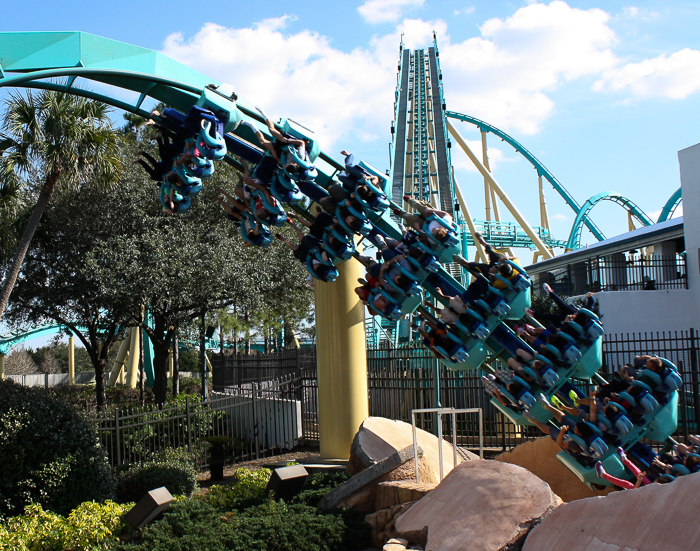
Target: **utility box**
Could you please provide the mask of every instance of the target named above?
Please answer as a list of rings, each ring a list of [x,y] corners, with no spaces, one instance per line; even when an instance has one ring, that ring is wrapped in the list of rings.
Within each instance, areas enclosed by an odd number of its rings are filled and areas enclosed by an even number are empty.
[[[142,497],[124,517],[125,521],[131,525],[134,530],[138,530],[150,522],[171,503],[174,499],[166,487],[161,487],[150,491]]]
[[[266,493],[272,491],[276,499],[288,500],[301,492],[309,474],[303,465],[292,465],[294,466],[282,467],[274,469],[266,489]]]

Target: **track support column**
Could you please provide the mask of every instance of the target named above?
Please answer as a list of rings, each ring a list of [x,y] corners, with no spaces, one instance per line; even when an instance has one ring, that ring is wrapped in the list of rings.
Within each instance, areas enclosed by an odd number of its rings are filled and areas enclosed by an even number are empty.
[[[322,458],[349,458],[352,440],[364,420],[368,415],[367,358],[364,324],[364,308],[353,288],[357,286],[357,278],[364,276],[361,264],[355,258],[338,265],[339,276],[334,283],[315,282],[315,301],[317,341],[318,409],[320,444],[320,454]]]
[[[69,380],[69,385],[75,385],[75,372],[74,349],[74,338],[72,335],[69,337],[68,358]]]

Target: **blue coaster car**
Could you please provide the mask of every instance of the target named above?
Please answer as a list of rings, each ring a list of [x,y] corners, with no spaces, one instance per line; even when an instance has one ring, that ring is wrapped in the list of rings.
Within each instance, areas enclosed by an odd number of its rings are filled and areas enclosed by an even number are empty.
[[[286,177],[296,181],[314,181],[318,174],[317,170],[310,160],[307,153],[304,159],[300,158],[297,150],[293,146],[288,146],[283,148],[280,157],[282,164],[285,168],[281,171]],[[288,172],[286,168],[289,163],[295,163],[299,168],[294,172]]]
[[[352,235],[358,233],[364,236],[368,236],[373,229],[373,225],[366,217],[363,213],[360,213],[353,209],[348,208],[352,215],[361,220],[362,226],[355,232],[347,224],[342,215],[341,207],[339,206],[336,210],[335,215],[339,224],[347,234]]]
[[[338,270],[332,263],[324,261],[319,254],[313,252],[308,255],[305,263],[307,270],[313,278],[326,282],[332,282],[336,280],[339,274]]]
[[[191,206],[191,200],[189,196],[184,196],[177,191],[177,187],[173,186],[165,180],[161,185],[159,197],[162,206],[165,210],[169,207],[165,200],[166,197],[170,198],[171,188],[175,192],[172,199],[175,205],[174,213],[185,213]]]
[[[217,121],[202,119],[201,124],[201,129],[198,134],[197,139],[197,149],[207,158],[216,161],[223,159],[227,153],[226,144],[223,135],[223,125]]]
[[[273,237],[267,227],[256,220],[247,212],[240,224],[241,235],[246,242],[256,246],[266,248],[270,246],[273,240]],[[258,234],[252,234],[257,228]]]
[[[430,215],[425,221],[422,228],[429,240],[431,249],[438,257],[443,262],[449,263],[452,262],[452,256],[456,254],[460,254],[459,243],[458,230],[456,226],[435,215]],[[430,224],[435,222],[444,227],[448,232],[447,238],[441,241],[436,238],[428,228]]]
[[[287,204],[291,206],[300,204],[306,196],[302,193],[294,181],[287,176],[284,172],[280,171],[271,180],[270,190],[273,196],[279,201]]]
[[[187,173],[183,164],[179,164],[174,167],[173,172],[179,177],[183,184],[179,186],[175,186],[177,191],[184,196],[195,196],[202,190],[202,181],[197,177],[191,176]]]
[[[343,261],[348,260],[351,258],[355,251],[354,239],[335,229],[324,232],[323,239],[323,248],[332,256]]]
[[[286,213],[279,202],[275,204],[269,203],[263,192],[258,189],[251,190],[251,195],[254,200],[261,203],[263,208],[269,213],[269,219],[263,219],[259,218],[257,207],[253,209],[253,214],[258,222],[265,225],[269,225],[269,224],[280,227],[286,223],[287,217]]]
[[[289,119],[281,119],[279,123],[281,130],[295,138],[304,140],[306,144],[306,152],[311,163],[315,162],[321,151],[317,140],[313,136],[313,132],[307,128]]]

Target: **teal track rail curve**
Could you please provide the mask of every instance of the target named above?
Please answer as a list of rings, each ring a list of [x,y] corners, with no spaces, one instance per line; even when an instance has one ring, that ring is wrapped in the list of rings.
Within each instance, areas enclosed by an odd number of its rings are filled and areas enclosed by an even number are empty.
[[[0,354],[6,355],[11,348],[28,340],[64,333],[71,332],[68,326],[59,324],[48,325],[33,327],[16,331],[9,331],[0,335]],[[82,327],[76,327],[80,330],[86,330]]]
[[[658,218],[657,223],[663,222],[671,218],[676,209],[682,201],[682,188],[678,188],[671,196],[666,203],[663,208]]]
[[[536,170],[538,175],[546,179],[563,199],[570,208],[578,215],[582,208],[569,192],[564,187],[538,159],[516,140],[498,128],[474,117],[450,111],[446,111],[446,116],[453,119],[472,124],[478,127],[480,131],[490,132],[497,136],[510,145],[520,154],[531,163]],[[605,240],[605,236],[592,220],[586,218],[585,223],[588,228],[599,241]]]
[[[567,245],[568,249],[576,249],[580,247],[582,228],[584,223],[593,207],[601,201],[610,201],[620,205],[624,208],[644,226],[652,225],[653,221],[631,200],[617,193],[611,192],[604,192],[596,195],[587,200],[581,208],[574,221]]]

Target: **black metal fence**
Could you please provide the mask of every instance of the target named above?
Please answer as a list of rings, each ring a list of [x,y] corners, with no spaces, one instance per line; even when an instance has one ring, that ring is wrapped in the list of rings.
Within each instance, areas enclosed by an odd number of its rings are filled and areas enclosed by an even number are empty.
[[[149,406],[134,406],[90,413],[89,418],[94,424],[101,442],[112,466],[145,462],[168,450],[184,450],[195,458],[197,468],[208,467],[211,458],[212,440],[222,447],[228,463],[257,459],[293,449],[302,442],[302,390],[297,377],[287,376],[276,380],[256,381],[218,393],[214,392],[206,402],[187,396],[165,407]]]
[[[213,355],[214,391],[209,401],[200,402],[185,396],[181,402],[164,408],[117,410],[94,417],[100,437],[113,465],[142,461],[167,448],[183,448],[196,455],[199,467],[209,464],[209,446],[204,438],[222,435],[231,439],[229,462],[265,457],[293,447],[318,441],[318,396],[315,349],[308,348],[263,355]],[[493,451],[507,450],[528,439],[541,436],[537,429],[516,427],[491,405],[480,381],[481,371],[454,372],[442,366],[428,350],[416,343],[408,343],[400,347],[367,350],[369,415],[411,422],[411,410],[437,407],[482,408],[484,413],[484,447]],[[685,382],[679,401],[679,422],[676,436],[681,439],[698,432],[695,412],[700,410],[700,364],[698,356],[699,334],[695,329],[670,333],[606,335],[603,344],[604,361],[600,374],[607,378],[638,354],[655,354],[667,358],[677,366]],[[458,419],[456,434],[451,434],[451,426],[444,425],[445,437],[463,447],[476,450],[479,444],[478,418],[466,416]],[[436,434],[437,417],[432,414],[423,414],[417,417],[418,427]]]
[[[636,255],[627,253],[608,256],[597,256],[569,264],[564,268],[542,273],[533,272],[539,283],[548,282],[557,293],[569,296],[579,295],[591,291],[596,292],[604,290],[611,291],[644,290],[676,289],[687,288],[686,258],[684,254],[666,255]]]

